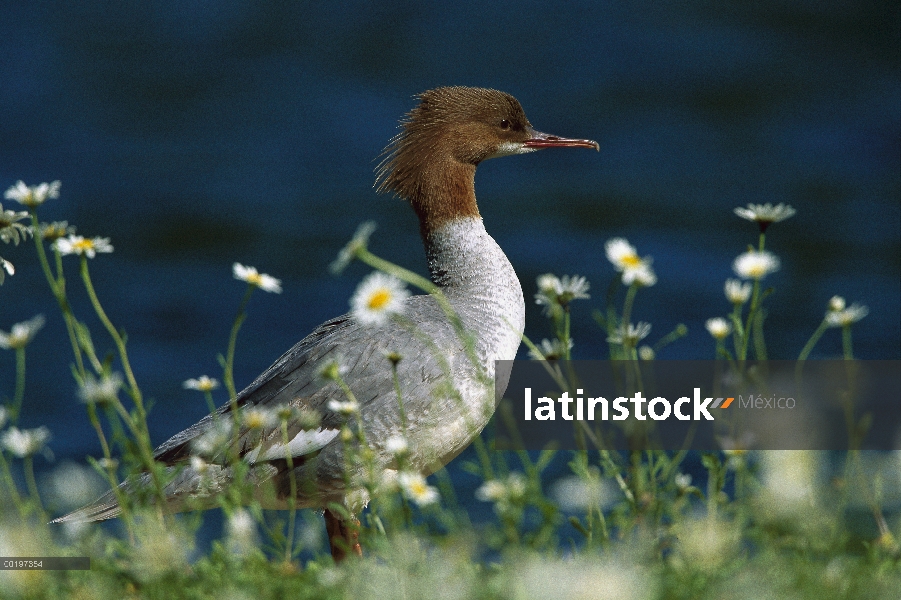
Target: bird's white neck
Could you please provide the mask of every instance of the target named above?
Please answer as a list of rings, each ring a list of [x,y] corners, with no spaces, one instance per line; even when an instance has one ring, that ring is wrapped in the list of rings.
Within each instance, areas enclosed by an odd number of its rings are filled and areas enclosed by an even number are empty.
[[[433,282],[441,287],[467,328],[476,335],[478,353],[484,361],[513,360],[524,329],[525,309],[521,285],[512,265],[494,239],[486,232],[481,218],[464,217],[449,221],[424,237],[429,269]]]

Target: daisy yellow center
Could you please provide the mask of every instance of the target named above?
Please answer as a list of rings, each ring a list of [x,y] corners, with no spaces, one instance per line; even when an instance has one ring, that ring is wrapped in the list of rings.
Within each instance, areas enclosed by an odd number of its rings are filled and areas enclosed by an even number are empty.
[[[629,254],[622,257],[622,262],[625,267],[630,268],[634,268],[638,267],[642,264],[642,260],[635,254]]]
[[[259,286],[262,284],[262,276],[257,273],[251,273],[247,275],[247,282],[252,285]]]
[[[84,239],[73,242],[73,248],[78,252],[84,252],[90,250],[94,248],[94,244],[92,240],[88,239]]]
[[[264,424],[264,420],[262,415],[256,414],[250,414],[247,418],[247,426],[252,429],[262,428]]]
[[[369,309],[374,310],[383,310],[390,301],[392,296],[390,290],[383,288],[377,290],[371,295],[367,304]]]
[[[764,264],[753,264],[748,270],[750,277],[755,279],[760,278],[767,274],[767,270]]]
[[[416,481],[410,484],[410,491],[412,495],[416,496],[420,496],[424,495],[427,491],[427,487],[425,483],[421,481]]]

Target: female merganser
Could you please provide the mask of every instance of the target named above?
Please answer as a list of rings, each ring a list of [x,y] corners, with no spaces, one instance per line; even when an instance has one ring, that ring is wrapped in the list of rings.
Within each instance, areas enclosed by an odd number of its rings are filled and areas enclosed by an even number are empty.
[[[595,141],[557,137],[535,131],[515,97],[492,89],[445,87],[424,92],[385,152],[388,156],[377,169],[378,192],[392,192],[410,202],[418,217],[432,281],[440,288],[459,320],[455,325],[432,295],[407,297],[402,317],[378,326],[362,325],[349,313],[328,321],[290,349],[231,402],[159,446],[153,457],[178,472],[164,490],[168,512],[216,507],[216,496],[232,479],[230,460],[240,457],[250,468],[248,480],[256,486],[256,497],[265,509],[323,508],[331,550],[336,560],[361,552],[357,537],[359,523],[327,508],[330,502],[345,506],[351,515],[358,513],[370,499],[361,482],[363,468],[345,460],[346,441],[338,436],[346,419],[354,430],[361,426],[373,465],[387,477],[397,476],[397,458],[387,447],[390,438],[403,435],[408,445],[403,468],[429,475],[455,457],[481,432],[493,413],[495,360],[514,360],[524,328],[525,310],[521,285],[507,257],[485,229],[476,204],[474,177],[477,165],[486,159],[555,147],[599,148]],[[224,446],[205,453],[210,462],[199,472],[190,461],[199,443],[223,417],[230,423],[234,407],[278,410],[287,407],[318,412],[322,421],[314,428],[300,418],[289,421],[287,446],[278,424],[258,429],[242,428]],[[94,521],[117,517],[121,510],[112,490],[92,504],[53,521]],[[324,366],[338,360],[342,366],[341,377],[359,401],[359,410],[349,417],[329,408],[329,401],[347,399],[337,383],[320,376]],[[149,474],[127,479],[120,487],[127,494],[150,486]],[[393,354],[403,409],[402,413],[389,354]],[[294,502],[288,502],[292,487],[296,491]]]

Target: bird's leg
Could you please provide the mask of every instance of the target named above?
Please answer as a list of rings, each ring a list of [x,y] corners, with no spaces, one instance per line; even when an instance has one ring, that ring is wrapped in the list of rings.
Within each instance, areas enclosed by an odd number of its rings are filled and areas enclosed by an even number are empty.
[[[353,517],[346,520],[341,516],[333,512],[329,509],[325,509],[324,514],[326,529],[329,540],[331,554],[335,562],[341,562],[350,554],[362,556],[361,546],[358,540],[359,536],[360,521]]]

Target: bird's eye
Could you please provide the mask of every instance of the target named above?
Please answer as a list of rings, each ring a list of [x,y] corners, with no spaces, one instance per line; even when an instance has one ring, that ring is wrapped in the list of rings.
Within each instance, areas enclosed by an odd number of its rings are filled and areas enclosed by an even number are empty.
[[[502,119],[500,123],[500,127],[505,130],[509,128],[510,124],[509,120],[505,119]]]

